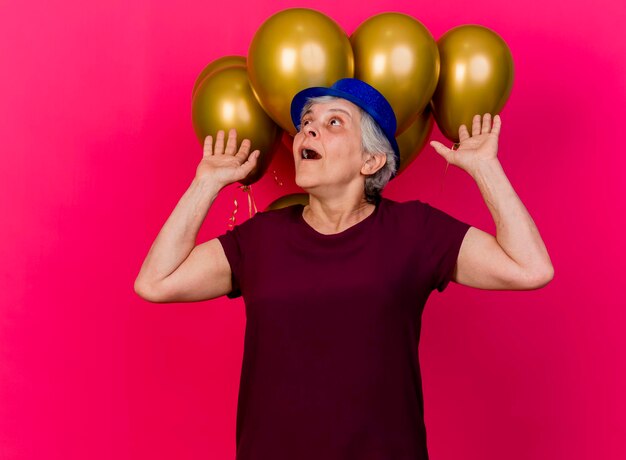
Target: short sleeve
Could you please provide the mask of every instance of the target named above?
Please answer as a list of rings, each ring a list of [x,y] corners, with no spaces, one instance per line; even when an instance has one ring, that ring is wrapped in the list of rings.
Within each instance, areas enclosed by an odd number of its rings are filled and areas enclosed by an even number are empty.
[[[462,242],[471,225],[455,218],[452,216],[426,203],[424,203],[425,218],[424,222],[426,239],[425,244],[429,248],[428,253],[433,275],[432,282],[432,290],[437,289],[440,293],[447,287],[453,275]]]
[[[227,297],[233,299],[241,296],[241,289],[240,284],[241,274],[242,256],[243,252],[241,246],[241,233],[238,225],[231,230],[228,230],[223,234],[217,237],[223,248],[231,269],[231,276],[232,288],[231,292],[227,294]]]

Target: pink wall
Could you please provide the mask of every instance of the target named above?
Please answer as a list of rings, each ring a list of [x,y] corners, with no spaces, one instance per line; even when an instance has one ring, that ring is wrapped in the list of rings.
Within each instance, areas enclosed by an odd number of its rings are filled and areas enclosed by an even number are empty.
[[[334,18],[350,33],[366,18],[383,11],[405,11],[423,22],[437,38],[454,26],[475,22],[496,30],[510,46],[517,71],[511,97],[502,113],[501,162],[542,233],[557,271],[554,281],[543,290],[527,292],[488,292],[453,285],[443,294],[434,293],[424,313],[423,335],[420,347],[430,448],[433,459],[626,459],[626,362],[624,274],[625,156],[623,152],[626,48],[623,31],[625,5],[617,0],[562,2],[441,1],[430,4],[344,1],[254,3],[244,0],[223,2],[188,2],[180,7],[168,2],[4,2],[0,8],[0,185],[0,242],[0,459],[234,459],[235,413],[245,320],[242,299],[156,306],[140,299],[133,293],[133,280],[154,237],[192,179],[201,151],[191,125],[190,94],[196,76],[209,61],[227,54],[245,54],[254,32],[271,13],[293,6],[312,6]],[[412,167],[389,186],[385,195],[398,201],[420,198],[486,231],[495,228],[474,182],[459,169],[450,169],[441,184],[445,163],[429,146]],[[225,231],[235,195],[240,203],[239,222],[247,216],[244,193],[231,186],[218,198],[200,235],[203,241]],[[272,166],[286,185],[278,186],[270,173],[252,188],[260,209],[282,194],[296,191],[287,154]],[[435,127],[433,138],[447,143]]]

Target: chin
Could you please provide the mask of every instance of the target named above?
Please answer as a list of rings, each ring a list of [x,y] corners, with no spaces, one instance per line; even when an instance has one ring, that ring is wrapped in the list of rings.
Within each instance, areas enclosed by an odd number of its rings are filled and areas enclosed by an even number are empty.
[[[311,175],[299,174],[296,173],[295,180],[296,185],[303,189],[307,191],[319,185],[319,181],[314,177],[309,176]]]
[[[299,180],[297,177],[295,180],[296,185],[301,188],[307,191],[312,188],[315,184],[310,180]]]

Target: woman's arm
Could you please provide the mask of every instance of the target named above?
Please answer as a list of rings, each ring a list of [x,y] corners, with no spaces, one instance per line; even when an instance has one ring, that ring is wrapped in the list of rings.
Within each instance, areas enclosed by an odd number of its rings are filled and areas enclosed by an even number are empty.
[[[448,149],[438,142],[431,142],[434,148],[451,163],[456,165],[467,171],[475,180],[494,220],[496,227],[496,237],[474,227],[469,228],[461,246],[453,278],[455,282],[469,286],[485,289],[536,289],[544,286],[553,278],[554,270],[545,245],[533,220],[509,181],[497,157],[497,141],[501,124],[499,115],[495,116],[492,130],[490,113],[484,115],[481,132],[480,114],[474,117],[471,138],[464,124],[459,130],[461,143],[458,150]]]
[[[507,178],[498,159],[485,163],[476,171],[474,177],[496,225],[496,237],[474,227],[469,229],[461,247],[453,280],[464,285],[485,289],[536,289],[544,286],[553,278],[554,270],[545,245],[533,220]]]
[[[144,299],[155,302],[195,301],[210,299],[230,292],[231,276],[230,267],[218,240],[214,239],[195,247],[195,241],[201,225],[220,190],[227,185],[245,178],[254,169],[259,152],[255,151],[249,155],[250,142],[246,139],[242,143],[240,149],[236,152],[236,131],[231,129],[225,150],[223,131],[218,132],[214,154],[211,135],[205,139],[204,153],[194,179],[159,232],[144,261],[134,284],[135,292]]]

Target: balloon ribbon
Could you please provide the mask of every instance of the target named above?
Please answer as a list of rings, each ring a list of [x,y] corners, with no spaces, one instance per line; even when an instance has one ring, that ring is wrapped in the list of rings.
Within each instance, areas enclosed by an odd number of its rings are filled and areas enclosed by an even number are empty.
[[[283,184],[278,177],[276,170],[273,170],[274,178],[275,182],[280,186],[284,185]]]
[[[243,190],[243,191],[247,193],[248,197],[249,213],[250,218],[254,216],[252,209],[253,207],[254,209],[254,213],[258,212],[252,193],[252,189],[251,185],[243,185],[239,187]]]
[[[443,183],[450,163],[446,161],[446,167],[441,181],[441,185],[439,194],[441,195],[443,191]],[[454,143],[451,149],[453,150],[457,150],[458,149],[460,144],[458,143]]]
[[[249,212],[250,218],[253,217],[253,207],[254,209],[254,213],[258,212],[258,210],[252,195],[252,187],[249,185],[243,185],[239,187],[240,189],[247,193],[248,197]],[[233,198],[233,204],[234,208],[232,213],[228,220],[228,228],[232,230],[236,223],[236,214],[238,211],[238,203],[236,198]]]
[[[228,227],[231,231],[235,225],[236,221],[236,214],[238,210],[238,205],[237,200],[238,199],[234,198],[234,209],[231,215],[228,220],[229,220]]]

